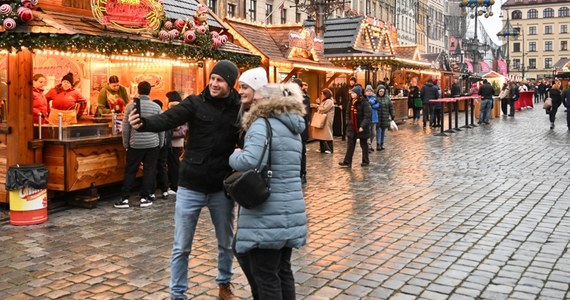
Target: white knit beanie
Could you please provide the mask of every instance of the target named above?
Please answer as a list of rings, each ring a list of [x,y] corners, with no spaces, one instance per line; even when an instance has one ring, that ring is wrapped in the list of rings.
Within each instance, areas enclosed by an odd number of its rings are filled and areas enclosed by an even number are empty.
[[[253,89],[254,91],[257,90],[268,83],[267,74],[264,68],[259,67],[252,69],[248,70],[242,73],[238,80],[240,84],[242,83],[247,85]]]

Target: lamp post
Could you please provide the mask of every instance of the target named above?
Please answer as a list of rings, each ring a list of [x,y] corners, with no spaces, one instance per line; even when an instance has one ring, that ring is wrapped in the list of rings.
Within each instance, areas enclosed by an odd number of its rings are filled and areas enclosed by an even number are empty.
[[[464,9],[463,16],[468,16],[475,20],[475,26],[474,35],[473,39],[464,41],[468,44],[468,48],[471,52],[473,56],[473,69],[474,73],[477,73],[479,69],[479,58],[480,54],[479,49],[481,45],[478,39],[478,17],[483,16],[486,18],[493,16],[492,7],[496,0],[464,0],[460,2],[459,6]],[[484,50],[488,52],[488,49]]]
[[[498,34],[497,32],[497,36],[502,39],[506,38],[506,53],[507,75],[509,74],[510,70],[510,37],[514,37],[515,39],[519,36],[519,32],[512,27],[510,23],[510,16],[508,10],[507,11],[507,20],[504,26]]]

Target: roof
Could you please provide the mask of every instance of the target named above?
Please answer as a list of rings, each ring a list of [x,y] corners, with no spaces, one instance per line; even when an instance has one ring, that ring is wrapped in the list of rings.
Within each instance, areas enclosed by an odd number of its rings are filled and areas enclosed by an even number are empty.
[[[339,68],[332,64],[324,55],[323,51],[313,51],[316,55],[315,59],[299,57],[300,56],[291,56],[293,48],[289,46],[289,37],[290,33],[299,33],[303,28],[302,24],[284,25],[272,25],[256,23],[252,23],[241,20],[227,18],[226,23],[231,27],[230,32],[237,39],[241,38],[245,39],[243,46],[255,53],[259,52],[268,59],[270,63],[276,63],[287,64],[293,67],[299,67],[311,69],[328,69],[331,71],[346,71],[342,68]]]
[[[553,4],[566,3],[570,3],[570,0],[508,0],[500,7],[505,8],[512,7],[531,6],[538,5]]]
[[[553,65],[553,69],[563,68],[564,66],[570,62],[570,59],[565,59],[563,58],[561,59]]]
[[[149,34],[139,34],[126,32],[110,27],[105,26],[101,24],[91,15],[74,15],[67,12],[52,10],[44,10],[40,9],[33,11],[34,18],[29,23],[17,26],[13,32],[20,33],[30,32],[34,33],[51,34],[66,34],[70,35],[79,34],[95,36],[104,36],[117,37],[134,40],[151,40],[157,43],[166,43],[154,38]],[[241,54],[251,55],[251,52],[228,41],[218,50]],[[219,24],[214,17],[209,17],[213,20],[212,24]],[[180,2],[187,5],[192,1],[185,0]],[[170,0],[165,0],[165,10],[168,2],[174,2]],[[185,14],[190,15],[194,13],[189,12]],[[198,6],[194,4],[194,10]],[[167,6],[171,9],[175,6]]]
[[[163,5],[165,13],[167,18],[176,19],[185,19],[187,18],[192,19],[197,9],[199,2],[195,0],[163,0]],[[207,21],[208,25],[220,28],[225,28],[222,21],[210,10],[208,12],[208,17]]]
[[[354,52],[353,44],[355,44],[356,34],[359,30],[364,19],[361,15],[357,17],[345,18],[335,18],[327,19],[325,24],[326,26],[326,30],[323,38],[325,45],[325,54],[328,55],[340,53]],[[306,20],[304,24],[308,27],[315,27],[315,20]]]

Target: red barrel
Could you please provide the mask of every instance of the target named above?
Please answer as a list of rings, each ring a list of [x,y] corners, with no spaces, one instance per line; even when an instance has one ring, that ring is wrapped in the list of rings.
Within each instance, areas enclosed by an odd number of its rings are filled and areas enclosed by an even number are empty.
[[[47,189],[35,189],[26,185],[25,187],[16,190],[12,190],[9,192],[10,216],[10,224],[15,225],[31,225],[43,223],[47,221]]]

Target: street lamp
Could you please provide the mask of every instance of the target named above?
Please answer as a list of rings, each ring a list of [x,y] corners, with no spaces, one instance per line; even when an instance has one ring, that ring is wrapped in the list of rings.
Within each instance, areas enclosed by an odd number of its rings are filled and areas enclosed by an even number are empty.
[[[492,6],[495,2],[495,0],[462,0],[459,5],[460,7],[464,9],[463,16],[468,16],[473,19],[475,19],[475,26],[474,35],[473,39],[464,41],[467,43],[469,49],[473,55],[473,61],[474,73],[477,73],[479,68],[479,58],[480,54],[479,50],[481,46],[485,46],[479,43],[477,32],[478,32],[478,17],[483,16],[486,18],[493,16],[494,14],[492,11]],[[487,44],[487,51],[488,51],[489,47]]]
[[[498,34],[497,32],[497,36],[502,39],[506,38],[506,53],[507,75],[509,74],[510,70],[510,37],[514,37],[516,39],[519,35],[519,31],[514,29],[511,25],[510,22],[510,16],[508,10],[507,11],[507,20],[504,26]]]

